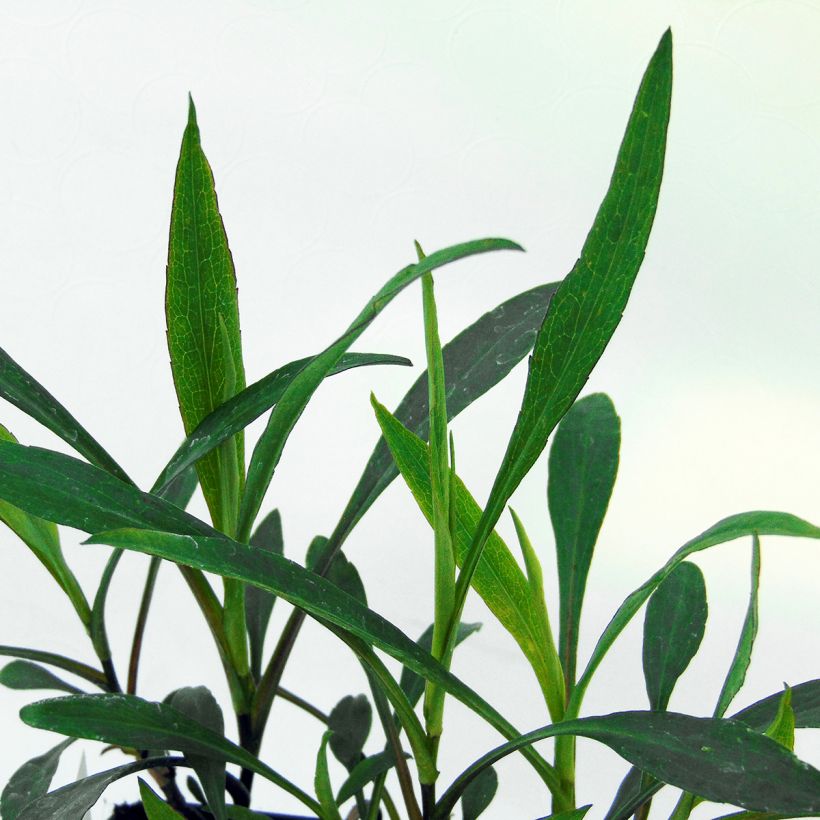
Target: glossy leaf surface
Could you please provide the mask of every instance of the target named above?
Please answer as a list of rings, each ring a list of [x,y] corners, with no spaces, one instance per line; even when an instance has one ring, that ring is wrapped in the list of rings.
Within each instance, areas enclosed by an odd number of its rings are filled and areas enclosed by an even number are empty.
[[[15,660],[5,666],[0,672],[0,684],[12,689],[25,690],[50,689],[75,694],[81,693],[80,689],[64,681],[43,667],[25,660]]]
[[[46,794],[59,764],[62,753],[74,742],[74,738],[69,738],[46,752],[24,763],[12,776],[0,796],[0,816],[6,820],[16,820],[30,803]]]
[[[608,395],[597,393],[576,401],[559,424],[549,453],[548,506],[555,537],[560,599],[559,654],[568,690],[574,685],[579,628],[586,583],[597,539],[609,502],[617,472],[620,443],[620,420]]]

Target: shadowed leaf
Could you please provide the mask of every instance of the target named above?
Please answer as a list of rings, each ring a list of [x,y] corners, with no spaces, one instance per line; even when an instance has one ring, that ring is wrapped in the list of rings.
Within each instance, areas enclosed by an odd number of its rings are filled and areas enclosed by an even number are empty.
[[[59,764],[62,753],[74,742],[74,738],[69,738],[43,754],[24,763],[11,777],[0,796],[0,816],[6,820],[16,820],[27,806],[40,797],[46,794]]]
[[[80,694],[81,690],[57,677],[48,670],[34,663],[23,660],[15,660],[5,666],[0,672],[0,684],[15,690],[49,689],[63,691],[73,694]]]

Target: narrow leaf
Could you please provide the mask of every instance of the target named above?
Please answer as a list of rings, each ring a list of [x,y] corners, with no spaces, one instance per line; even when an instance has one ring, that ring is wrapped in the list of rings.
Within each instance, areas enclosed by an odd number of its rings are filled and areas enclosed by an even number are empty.
[[[591,807],[591,804],[577,809],[565,811],[550,815],[546,817],[540,818],[537,820],[583,820],[588,811]]]
[[[21,690],[44,689],[59,690],[74,694],[80,694],[81,690],[56,676],[48,670],[36,664],[23,660],[15,660],[5,666],[0,672],[0,684],[12,689]]]
[[[330,713],[328,727],[331,732],[329,743],[334,756],[348,769],[352,769],[360,760],[364,745],[370,732],[372,720],[372,709],[366,695],[345,696],[339,701]]]
[[[6,820],[16,820],[30,803],[46,794],[59,764],[62,753],[74,742],[74,738],[69,738],[43,754],[28,761],[15,771],[0,796],[0,816]]]
[[[475,820],[488,808],[496,793],[498,785],[498,779],[493,767],[487,767],[468,784],[461,797],[462,813],[463,820]]]
[[[315,792],[322,809],[323,820],[341,820],[334,796],[329,774],[327,755],[327,745],[332,733],[328,731],[323,734],[317,758],[314,782]]]
[[[799,684],[790,688],[791,694],[791,707],[795,717],[795,728],[820,728],[820,678]],[[732,716],[732,719],[740,721],[760,731],[764,731],[775,720],[779,709],[783,692],[778,692],[745,708]]]
[[[176,820],[182,816],[163,800],[140,778],[139,783],[140,798],[148,820]]]
[[[21,647],[0,645],[0,656],[9,656],[48,664],[64,670],[84,679],[103,689],[107,688],[107,681],[104,674],[99,670],[79,661],[53,653]]]
[[[105,625],[105,605],[113,574],[122,556],[122,551],[115,550],[109,558],[104,569],[93,604],[90,631],[90,635],[96,652],[102,663],[108,666],[109,674],[114,675],[113,667],[110,663],[111,659],[111,653]]]
[[[782,695],[776,716],[764,734],[779,743],[790,751],[794,751],[795,714],[791,702],[791,689],[787,686]]]
[[[395,765],[395,758],[392,751],[384,751],[361,759],[352,770],[336,795],[336,803],[340,806],[378,777],[390,771]]]
[[[449,263],[476,254],[505,249],[521,249],[515,243],[501,239],[485,239],[456,245],[432,254],[419,263],[405,267],[389,280],[368,302],[346,331],[340,337],[302,369],[288,386],[272,411],[266,428],[256,445],[249,467],[247,481],[240,514],[239,540],[243,540],[249,532],[280,458],[288,437],[314,392],[342,356],[387,305],[406,287],[422,275]]]
[[[576,401],[558,425],[549,455],[548,506],[555,536],[560,598],[559,652],[568,692],[575,683],[577,648],[581,614],[587,579],[596,542],[607,509],[617,473],[620,442],[620,420],[609,397],[601,392]]]
[[[697,566],[689,562],[683,562],[674,569],[653,594],[648,603],[644,625],[643,650],[643,666],[647,692],[651,710],[662,711],[666,709],[675,684],[699,649],[704,634],[708,612],[705,583],[702,572]]]

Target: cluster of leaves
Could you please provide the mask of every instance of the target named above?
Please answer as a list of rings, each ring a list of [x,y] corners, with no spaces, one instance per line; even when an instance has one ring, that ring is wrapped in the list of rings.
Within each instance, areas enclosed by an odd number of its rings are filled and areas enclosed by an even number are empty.
[[[621,425],[610,398],[600,393],[577,399],[622,316],[648,242],[661,184],[671,95],[672,43],[667,31],[647,68],[619,152],[613,177],[577,263],[565,279],[514,296],[442,346],[439,339],[432,271],[474,254],[519,248],[507,239],[483,239],[424,254],[393,276],[333,343],[314,356],[286,364],[249,386],[245,382],[234,269],[192,103],[177,168],[168,257],[166,313],[173,375],[186,436],[148,493],[143,491],[67,410],[8,355],[0,351],[0,394],[69,444],[83,459],[20,444],[0,427],[0,518],[23,540],[63,589],[87,631],[98,662],[93,665],[44,651],[2,645],[0,653],[16,658],[0,672],[0,683],[19,689],[54,689],[68,694],[23,707],[22,721],[68,738],[18,770],[1,794],[0,811],[6,820],[82,817],[112,782],[139,772],[150,772],[163,796],[139,780],[142,811],[151,820],[181,817],[245,818],[270,816],[249,809],[254,775],[267,779],[323,820],[338,820],[349,802],[361,818],[401,815],[386,783],[395,771],[407,818],[445,820],[460,802],[462,817],[471,820],[486,810],[496,791],[494,764],[512,752],[521,751],[547,787],[554,818],[582,818],[575,796],[575,737],[597,739],[633,764],[606,816],[610,820],[647,815],[653,795],[667,783],[684,790],[673,816],[682,820],[704,799],[739,806],[743,818],[807,816],[820,812],[820,773],[792,755],[795,728],[820,726],[820,680],[801,683],[726,718],[749,664],[756,631],[761,535],[820,538],[820,529],[785,512],[747,512],[724,519],[685,544],[619,607],[579,676],[576,651],[586,580],[617,472]],[[395,296],[418,278],[422,282],[427,368],[393,413],[372,398],[382,435],[333,533],[312,541],[304,566],[285,557],[280,514],[275,510],[257,524],[258,514],[290,433],[313,394],[328,376],[359,366],[409,364],[399,356],[350,352],[350,348]],[[341,548],[361,517],[399,473],[433,529],[435,605],[431,626],[415,641],[367,606],[364,585]],[[210,629],[229,685],[239,742],[227,739],[221,707],[203,685],[178,689],[157,702],[137,696],[138,662],[160,562],[177,564]],[[743,536],[752,538],[752,583],[747,617],[712,718],[695,718],[667,710],[674,686],[699,648],[708,616],[703,576],[689,555]],[[474,589],[518,644],[533,670],[551,723],[523,734],[449,669],[456,647],[479,628],[460,619],[469,589]],[[480,505],[457,474],[450,420],[506,376],[531,351],[529,372],[520,412],[486,504]],[[282,673],[306,614],[319,621],[351,649],[364,669],[371,695],[346,695],[328,714],[281,686]],[[541,562],[521,520],[511,510],[525,569],[494,529],[513,493],[545,448],[552,433],[547,499],[555,537],[560,596],[556,644],[545,598]],[[579,718],[585,691],[610,646],[646,602],[643,660],[649,710]],[[311,794],[263,762],[258,755],[275,696],[289,701],[325,724]],[[105,622],[106,595],[124,549],[151,555],[124,689],[111,656]],[[447,694],[494,727],[504,740],[437,793],[437,760]],[[135,761],[48,791],[61,754],[78,738],[120,747]],[[114,547],[90,604],[62,554],[57,524],[88,532],[87,543]],[[272,652],[264,651],[268,625],[277,596],[295,607]],[[269,410],[268,422],[245,467],[244,427]],[[210,524],[184,511],[198,483],[210,511]],[[365,754],[374,710],[385,737],[382,750]],[[341,786],[331,783],[328,749],[348,772]],[[555,737],[554,761],[547,761],[531,744]],[[186,799],[175,777],[182,767],[192,769]],[[63,680],[46,667],[71,674],[97,695]],[[396,679],[376,650],[402,664]],[[210,576],[222,578],[221,598]]]

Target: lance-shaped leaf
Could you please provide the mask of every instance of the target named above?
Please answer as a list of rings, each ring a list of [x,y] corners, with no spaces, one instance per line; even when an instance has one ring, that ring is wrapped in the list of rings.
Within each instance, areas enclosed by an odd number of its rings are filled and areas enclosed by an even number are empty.
[[[247,481],[240,513],[239,540],[243,540],[249,532],[280,458],[288,437],[314,392],[342,356],[387,305],[405,288],[422,275],[452,262],[472,255],[503,249],[522,249],[516,243],[502,239],[484,239],[453,246],[431,254],[422,261],[404,268],[391,278],[369,301],[344,333],[300,371],[287,387],[271,414],[267,425],[254,450],[249,467]]]
[[[22,647],[16,647],[4,645],[0,645],[0,656],[6,656],[44,663],[60,668],[86,680],[103,689],[107,689],[107,681],[103,672],[84,663],[58,654]]]
[[[541,818],[537,820],[583,820],[588,811],[591,807],[591,804],[577,809],[564,811]]]
[[[777,714],[764,733],[791,751],[794,750],[795,714],[791,702],[791,690],[787,685],[780,699]]]
[[[342,820],[337,807],[329,774],[327,754],[327,745],[332,733],[328,731],[323,734],[317,756],[314,780],[314,789],[322,809],[322,817],[326,820]]]
[[[164,801],[140,778],[139,783],[140,798],[148,820],[176,820],[183,817]]]
[[[331,732],[329,743],[334,756],[348,769],[352,769],[360,760],[364,745],[370,732],[372,720],[372,709],[366,695],[352,696],[348,695],[339,701],[329,715],[328,727]]]
[[[130,480],[124,471],[72,415],[40,384],[13,360],[4,350],[0,349],[0,396],[14,405],[65,441],[72,448],[90,462],[125,481]]]
[[[20,713],[21,719],[30,726],[129,748],[150,748],[175,749],[187,755],[191,754],[229,762],[251,770],[271,781],[317,813],[319,806],[311,797],[245,750],[166,703],[151,703],[135,696],[116,694],[70,696],[42,701],[23,707]]]
[[[476,820],[489,806],[495,796],[498,786],[498,778],[493,767],[487,767],[478,776],[473,779],[464,791],[461,797],[462,815],[463,820]]]
[[[775,741],[735,721],[710,718],[698,718],[670,712],[623,712],[610,715],[567,721],[530,732],[487,753],[458,777],[436,805],[434,820],[446,818],[467,785],[484,770],[515,750],[545,738],[572,735],[593,739],[608,746],[621,756],[658,779],[702,796],[711,801],[730,804],[753,810],[782,813],[820,811],[820,771],[803,762]]]
[[[159,493],[185,470],[236,433],[240,432],[265,412],[274,406],[295,376],[314,358],[307,357],[287,364],[247,387],[222,404],[202,420],[180,446],[157,479],[152,491]],[[362,353],[348,353],[343,356],[327,375],[331,376],[358,367],[376,365],[392,365],[411,366],[412,362],[404,357],[388,354]]]
[[[481,553],[509,498],[542,452],[550,434],[582,389],[620,321],[645,252],[655,214],[663,170],[672,85],[672,32],[665,32],[644,74],[617,158],[612,180],[575,266],[556,291],[535,343],[521,409],[457,584],[456,615],[460,612]]]
[[[351,771],[347,779],[340,788],[336,796],[336,804],[341,805],[357,793],[362,791],[370,782],[390,771],[396,764],[392,751],[388,750],[361,759]]]
[[[790,688],[791,698],[791,707],[795,720],[795,728],[820,728],[820,678],[799,684]],[[740,721],[760,731],[764,731],[775,719],[779,710],[783,692],[778,692],[759,701],[745,708],[732,716],[732,719]]]
[[[235,271],[215,192],[213,174],[202,149],[194,104],[190,99],[187,125],[184,132],[176,173],[171,219],[166,283],[166,315],[168,344],[174,381],[186,435],[190,435],[200,422],[224,402],[246,386],[242,359]],[[225,451],[208,453],[197,465],[200,483],[216,528],[221,529],[236,517],[238,498],[227,497],[240,489],[244,475],[243,434],[239,431],[232,440],[233,455]]]
[[[568,692],[574,684],[580,620],[586,584],[595,545],[608,505],[617,473],[620,442],[620,420],[608,395],[597,393],[578,400],[558,425],[549,455],[548,504],[556,545],[560,601],[559,652]]]
[[[34,663],[23,660],[15,660],[5,666],[0,672],[0,684],[12,689],[21,690],[27,690],[48,689],[67,692],[73,694],[80,694],[81,690],[56,676],[48,670]]]
[[[245,590],[246,627],[248,632],[251,668],[254,677],[258,679],[261,673],[262,660],[264,641],[275,600],[275,596],[257,587],[251,586]],[[284,548],[280,511],[274,509],[259,525],[250,540],[250,545],[282,556]]]
[[[97,802],[106,788],[114,782],[132,774],[151,768],[159,768],[183,763],[182,758],[152,757],[120,766],[86,777],[43,795],[27,805],[17,817],[17,820],[76,820],[84,817]]]
[[[560,716],[563,706],[561,693],[556,692],[555,681],[561,679],[560,670],[555,664],[554,649],[549,653],[552,640],[540,609],[533,608],[530,584],[504,541],[493,530],[472,579],[472,585],[499,621],[517,642],[532,666],[543,691],[553,693],[550,709]],[[432,522],[432,507],[430,477],[430,457],[427,445],[404,426],[373,398],[376,416],[398,468],[427,520]],[[453,544],[457,564],[463,565],[481,516],[481,509],[460,479],[455,478],[453,500],[455,515]]]
[[[648,603],[644,625],[643,650],[643,668],[650,708],[657,711],[665,711],[677,680],[683,673],[698,650],[704,634],[708,612],[705,582],[701,570],[690,562],[683,562],[674,569],[653,594]]]
[[[69,738],[43,754],[24,763],[12,776],[0,796],[0,816],[6,820],[17,820],[23,810],[33,801],[46,794],[59,764],[62,753],[74,742],[74,738]]]

